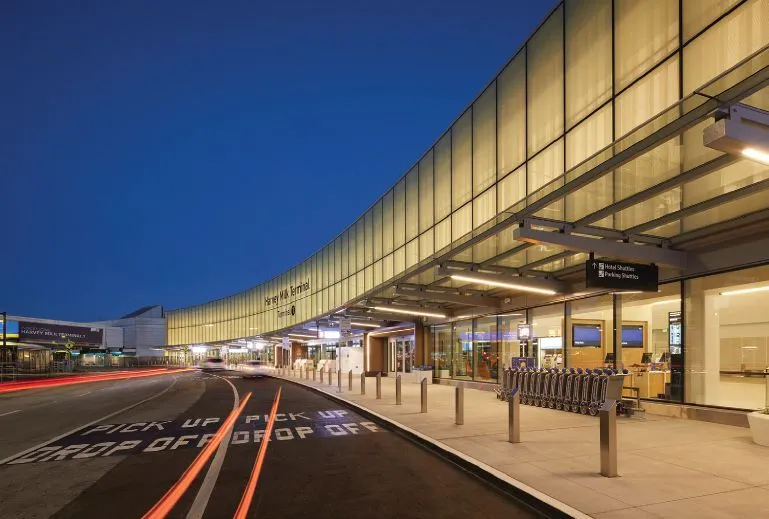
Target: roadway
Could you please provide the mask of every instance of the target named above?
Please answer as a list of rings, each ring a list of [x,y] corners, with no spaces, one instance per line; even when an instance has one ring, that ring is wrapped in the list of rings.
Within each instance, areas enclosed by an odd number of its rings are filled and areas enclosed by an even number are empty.
[[[279,405],[248,517],[382,517],[538,517],[534,512],[453,465],[396,434],[313,391],[271,378],[244,380],[231,371],[214,374],[187,372],[124,380],[97,382],[0,394],[0,516],[18,518],[140,518],[162,498],[206,446],[229,414],[251,394],[228,435],[167,516],[187,518],[233,518],[257,457],[276,392],[281,388]]]

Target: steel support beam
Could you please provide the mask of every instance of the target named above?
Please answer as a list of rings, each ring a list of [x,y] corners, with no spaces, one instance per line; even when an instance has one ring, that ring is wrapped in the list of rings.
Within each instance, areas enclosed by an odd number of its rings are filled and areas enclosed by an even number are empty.
[[[687,257],[685,252],[648,245],[641,245],[598,238],[590,238],[558,232],[549,232],[536,230],[525,225],[514,230],[514,236],[516,240],[526,241],[530,243],[554,245],[568,250],[593,253],[603,256],[633,261],[638,261],[659,264],[684,269],[687,264]]]
[[[403,296],[418,297],[423,299],[460,304],[470,306],[499,307],[501,304],[501,300],[496,298],[471,295],[465,295],[445,293],[437,291],[428,291],[424,289],[412,290],[397,288],[394,291],[397,296]]]

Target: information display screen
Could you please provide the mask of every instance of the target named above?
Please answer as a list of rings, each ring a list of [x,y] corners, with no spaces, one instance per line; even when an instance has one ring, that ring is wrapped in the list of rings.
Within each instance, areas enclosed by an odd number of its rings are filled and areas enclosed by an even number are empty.
[[[622,347],[639,348],[644,346],[644,331],[642,325],[622,325]]]
[[[602,329],[601,325],[583,324],[575,324],[573,327],[573,347],[601,347],[601,339]]]

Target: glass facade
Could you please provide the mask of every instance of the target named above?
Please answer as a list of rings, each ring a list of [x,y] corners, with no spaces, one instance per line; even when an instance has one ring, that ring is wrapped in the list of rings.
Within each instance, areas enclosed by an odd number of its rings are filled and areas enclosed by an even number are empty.
[[[427,152],[402,172],[403,176],[355,222],[308,259],[271,280],[236,295],[168,313],[168,344],[177,345],[223,341],[282,331],[349,307],[415,276],[431,275],[428,270],[444,260],[485,265],[489,269],[525,269],[543,274],[574,273],[586,256],[545,245],[529,246],[515,241],[505,225],[532,216],[671,240],[766,209],[769,166],[738,160],[724,161],[721,153],[702,146],[702,129],[713,121],[705,115],[695,119],[693,111],[766,67],[769,51],[769,0],[565,0],[558,3],[538,29]],[[718,276],[701,277],[705,272],[665,272],[663,291],[653,296],[622,296],[620,324],[633,343],[622,349],[622,361],[643,384],[647,397],[712,405],[752,407],[753,396],[740,405],[733,374],[758,367],[761,347],[758,331],[733,332],[745,323],[719,324],[718,333],[700,341],[706,310],[727,300],[713,293]],[[432,322],[434,366],[438,377],[491,382],[499,379],[500,367],[521,356],[552,367],[603,367],[616,352],[615,299],[609,294],[582,300],[533,302],[517,298],[522,314],[467,318],[444,324]],[[769,109],[769,89],[763,88],[740,100]],[[537,341],[518,341],[517,325],[531,322]],[[741,284],[733,275],[720,274],[726,284]],[[671,337],[671,328],[681,330],[680,338]],[[622,153],[627,154],[615,163],[606,162]],[[445,287],[462,287],[451,281]]]

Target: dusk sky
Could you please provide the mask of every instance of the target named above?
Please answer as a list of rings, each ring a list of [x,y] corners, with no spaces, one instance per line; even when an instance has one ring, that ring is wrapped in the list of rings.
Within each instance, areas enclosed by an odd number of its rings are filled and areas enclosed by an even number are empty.
[[[86,321],[116,318],[143,305],[161,304],[170,309],[197,304],[247,289],[297,264],[339,234],[405,173],[492,78],[554,6],[554,1],[494,0],[390,0],[379,2],[343,0],[286,0],[281,2],[220,0],[134,1],[130,0],[44,1],[3,0],[0,4],[0,171],[3,181],[0,214],[4,228],[0,309],[15,315]]]

